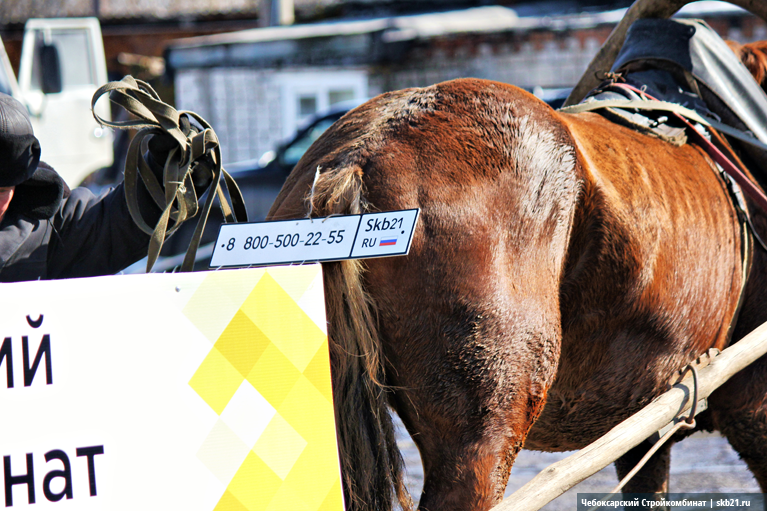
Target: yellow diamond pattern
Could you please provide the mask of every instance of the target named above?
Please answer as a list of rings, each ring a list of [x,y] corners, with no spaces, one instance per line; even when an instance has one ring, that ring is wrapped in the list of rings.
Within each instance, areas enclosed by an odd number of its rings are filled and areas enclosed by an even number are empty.
[[[217,505],[214,509],[214,511],[248,511],[248,508],[241,503],[237,499],[229,490],[226,490]]]
[[[333,403],[331,381],[327,376],[327,367],[329,359],[328,345],[327,342],[322,344],[315,354],[315,356],[303,372],[303,376],[307,378],[322,395],[326,398],[328,402]]]
[[[184,313],[215,344],[188,383],[218,416],[236,406],[246,407],[255,400],[231,400],[242,384],[252,386],[263,406],[274,408],[272,418],[258,437],[240,466],[230,464],[232,476],[214,511],[343,511],[343,504],[333,410],[327,338],[324,329],[324,299],[320,265],[308,265],[252,270],[240,270],[211,272],[186,305]],[[218,477],[227,472],[215,463],[215,450],[202,448],[198,457]],[[265,422],[270,415],[253,415],[261,411],[242,408],[239,416],[262,417]],[[218,428],[224,430],[219,420]]]
[[[270,344],[265,350],[262,356],[247,375],[247,379],[273,407],[278,408],[292,388],[301,374],[288,359],[274,344]]]
[[[300,499],[295,492],[287,485],[283,485],[274,497],[267,508],[267,511],[282,511],[286,510],[297,511],[313,511],[314,508],[310,508],[308,504]]]
[[[213,346],[237,369],[242,376],[246,377],[256,363],[263,352],[270,346],[271,342],[252,322],[243,312],[239,310]]]
[[[334,485],[328,493],[325,499],[317,511],[334,511],[345,508],[342,497],[342,492],[339,479]]]
[[[264,510],[282,485],[282,481],[255,453],[251,452],[244,461],[227,488],[232,495],[250,511],[260,511]]]
[[[244,379],[240,372],[214,347],[208,354],[190,381],[189,384],[216,413],[220,415]]]
[[[252,449],[280,478],[284,480],[307,445],[307,441],[296,432],[284,418],[276,414]]]
[[[279,285],[267,272],[262,278],[254,291],[243,305],[241,309],[253,322],[296,367],[299,371],[303,371],[312,359],[321,345],[327,342],[327,337],[293,299]]]
[[[198,288],[192,298],[184,307],[183,312],[191,321],[211,342],[215,342],[245,298],[252,292],[253,288],[266,271],[262,269],[255,269],[244,272],[218,272],[215,278],[207,277]],[[194,296],[198,297],[195,301]]]

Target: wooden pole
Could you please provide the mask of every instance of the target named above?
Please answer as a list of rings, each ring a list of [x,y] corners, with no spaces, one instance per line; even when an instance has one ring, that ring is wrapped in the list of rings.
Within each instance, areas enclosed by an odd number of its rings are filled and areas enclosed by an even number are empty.
[[[602,469],[662,428],[691,407],[693,393],[692,378],[688,377],[657,398],[643,409],[618,425],[601,438],[574,454],[549,466],[516,492],[494,507],[491,511],[536,511],[578,483]],[[767,322],[715,357],[709,365],[699,370],[698,400],[706,398],[717,388],[734,375],[767,353]]]

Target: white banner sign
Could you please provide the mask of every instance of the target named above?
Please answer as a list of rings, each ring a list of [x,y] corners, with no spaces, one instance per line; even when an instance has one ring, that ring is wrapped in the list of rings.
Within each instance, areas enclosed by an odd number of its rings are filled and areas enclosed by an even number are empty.
[[[413,233],[419,213],[418,209],[323,218],[234,224],[225,224],[221,226],[210,264],[212,268],[241,266],[281,264],[406,255],[409,251]]]
[[[7,509],[120,510],[250,511],[263,510],[343,510],[333,412],[321,269],[319,265],[195,273],[118,276],[2,285],[3,305],[0,315],[0,473],[0,499]]]

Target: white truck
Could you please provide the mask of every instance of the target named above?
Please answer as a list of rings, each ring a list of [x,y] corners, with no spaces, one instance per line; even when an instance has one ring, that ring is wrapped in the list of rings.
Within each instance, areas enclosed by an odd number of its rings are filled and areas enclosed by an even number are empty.
[[[13,96],[26,106],[30,114],[34,131],[41,144],[41,159],[56,169],[70,187],[77,186],[88,174],[113,163],[113,137],[110,130],[99,126],[92,116],[90,102],[96,89],[107,82],[107,71],[100,25],[96,18],[62,18],[58,19],[30,19],[25,26],[18,80],[15,76],[4,47],[0,43],[0,91]],[[104,99],[95,106],[101,118],[110,119],[109,103]]]

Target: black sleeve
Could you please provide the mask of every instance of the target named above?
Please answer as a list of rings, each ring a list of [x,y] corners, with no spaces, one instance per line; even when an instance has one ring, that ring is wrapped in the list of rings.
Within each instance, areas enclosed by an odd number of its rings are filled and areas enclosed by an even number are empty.
[[[147,252],[150,237],[137,227],[130,216],[125,199],[123,184],[121,184],[98,198],[87,188],[76,188],[62,204],[52,221],[54,230],[52,234],[48,251],[48,278],[54,279],[109,275],[116,273],[145,256]],[[150,206],[159,219],[160,210],[151,202]]]

